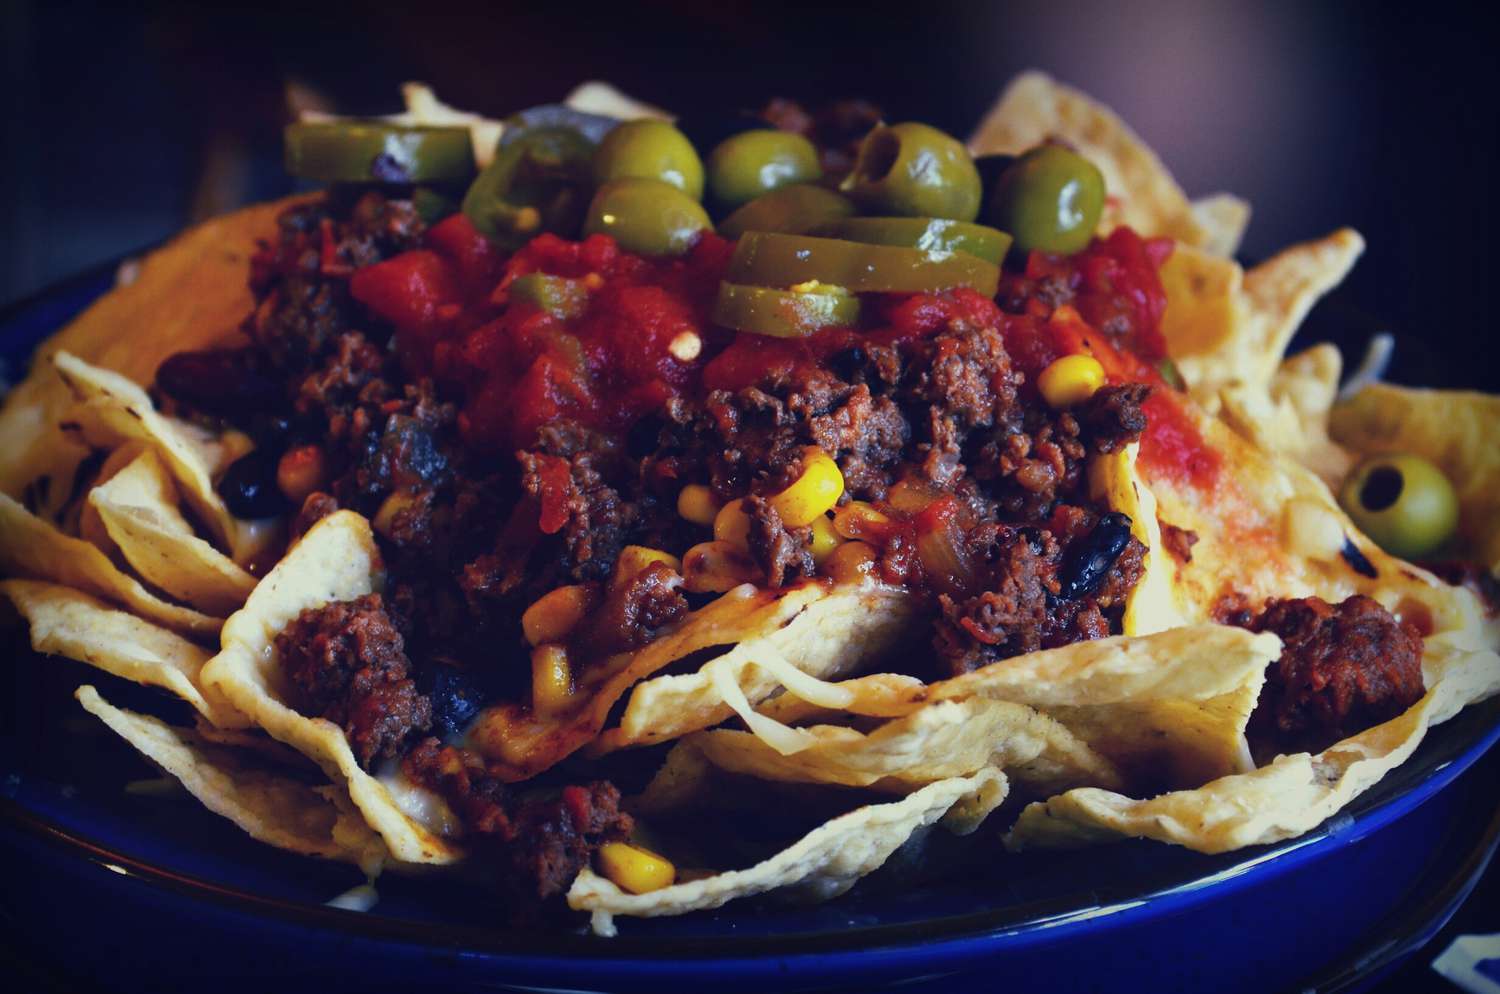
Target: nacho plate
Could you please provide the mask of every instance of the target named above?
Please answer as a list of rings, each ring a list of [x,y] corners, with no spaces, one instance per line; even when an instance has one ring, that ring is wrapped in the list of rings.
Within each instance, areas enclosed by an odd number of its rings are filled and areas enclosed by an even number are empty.
[[[777,673],[778,681],[790,693],[802,695],[805,694],[805,699],[812,701],[815,700],[820,700],[827,705],[830,703],[837,703],[837,699],[832,694],[832,690],[821,690],[817,684],[817,678],[813,678],[813,682],[804,682],[804,676],[797,676],[792,672],[787,672],[782,675],[776,671],[774,666],[768,672]],[[721,694],[721,700],[732,708],[739,712],[742,718],[751,722],[751,727],[755,727],[752,719],[754,714],[747,714],[747,709],[754,705],[754,700],[752,699],[747,703],[744,699],[745,688],[750,687],[750,685],[745,685],[742,681],[738,688],[733,687],[733,680],[729,684],[725,685]],[[1443,614],[1443,607],[1433,607],[1439,617],[1440,628],[1444,628],[1448,627],[1449,617]],[[1193,594],[1194,602],[1193,606],[1202,611],[1207,606],[1203,602],[1203,598],[1199,595]],[[1215,565],[1215,560],[1219,556],[1209,556],[1209,576],[1214,576]],[[840,674],[837,669],[824,673],[820,673],[816,676],[825,676],[825,678],[834,678]],[[266,724],[267,729],[271,729],[274,735],[281,735],[276,728],[274,723],[268,724],[263,720],[260,724]],[[255,709],[251,702],[245,702],[245,700],[240,700],[239,705],[254,711]],[[1141,493],[1136,493],[1142,501],[1143,507],[1150,507],[1146,502],[1148,496]],[[764,669],[773,661],[769,657],[759,665]],[[714,683],[716,687],[722,683],[715,675]],[[314,534],[309,534],[308,543],[314,542]],[[293,738],[286,738],[292,744],[297,745]],[[316,759],[324,759],[320,756],[314,756],[310,753],[308,754]],[[1151,570],[1151,564],[1148,564],[1148,574]],[[217,685],[217,681],[210,681],[212,685]],[[1318,586],[1314,585],[1314,589],[1323,590]],[[1116,504],[1111,506],[1118,508],[1122,506]],[[226,633],[226,640],[229,640],[229,633]],[[764,692],[762,691],[756,691],[756,695]],[[252,605],[256,599],[252,596]],[[1445,717],[1448,717],[1448,712],[1445,712]],[[389,834],[386,841],[390,841]],[[1333,589],[1338,589],[1336,584]],[[1245,716],[1243,711],[1241,717]],[[1160,549],[1156,551],[1160,554]],[[1159,561],[1156,565],[1161,565]],[[683,729],[687,731],[692,729]],[[268,630],[266,634],[270,634]],[[735,699],[738,695],[738,700]]]

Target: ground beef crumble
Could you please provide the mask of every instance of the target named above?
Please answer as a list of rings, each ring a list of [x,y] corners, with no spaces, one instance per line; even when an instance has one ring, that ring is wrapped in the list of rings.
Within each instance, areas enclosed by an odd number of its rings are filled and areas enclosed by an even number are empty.
[[[1248,628],[1276,633],[1283,641],[1283,653],[1272,666],[1246,733],[1258,757],[1269,757],[1279,752],[1319,751],[1341,739],[1394,717],[1422,698],[1422,639],[1414,627],[1399,621],[1375,600],[1358,594],[1334,606],[1317,597],[1269,601]]]

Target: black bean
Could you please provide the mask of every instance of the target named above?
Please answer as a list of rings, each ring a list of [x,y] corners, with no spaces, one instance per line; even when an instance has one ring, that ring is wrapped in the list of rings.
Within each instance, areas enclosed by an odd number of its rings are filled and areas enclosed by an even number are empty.
[[[434,662],[422,668],[417,677],[417,686],[431,701],[434,733],[445,739],[459,738],[484,705],[486,697],[477,682],[464,670],[448,664]]]
[[[201,413],[232,419],[249,416],[279,403],[282,394],[274,382],[249,366],[245,350],[211,350],[194,352],[180,352],[168,357],[157,369],[156,385],[164,393]]]
[[[1060,596],[1066,599],[1078,599],[1095,591],[1102,583],[1131,538],[1131,519],[1124,514],[1112,512],[1103,516],[1090,534],[1069,550],[1060,575]]]
[[[238,518],[253,519],[272,517],[287,512],[291,508],[277,485],[278,456],[273,452],[257,449],[240,458],[228,468],[219,482],[217,488],[229,511]]]
[[[1355,572],[1369,578],[1375,578],[1379,575],[1376,568],[1353,542],[1346,537],[1343,545],[1340,551],[1341,555]]]

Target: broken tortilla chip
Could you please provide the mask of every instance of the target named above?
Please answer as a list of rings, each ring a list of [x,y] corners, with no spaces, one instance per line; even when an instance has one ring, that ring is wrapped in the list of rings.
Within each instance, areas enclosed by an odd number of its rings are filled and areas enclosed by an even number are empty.
[[[1140,801],[1106,790],[1082,788],[1027,806],[1006,839],[1008,848],[1071,847],[1126,837],[1151,838],[1212,854],[1287,839],[1311,830],[1410,756],[1430,726],[1449,719],[1463,707],[1500,692],[1500,655],[1456,646],[1451,640],[1429,640],[1424,659],[1424,673],[1429,689],[1422,699],[1397,717],[1337,743],[1318,754],[1284,755],[1254,772],[1220,778],[1198,789],[1168,793]]]
[[[10,575],[48,580],[116,601],[141,616],[178,631],[199,636],[211,636],[218,632],[223,620],[162,600],[120,569],[102,552],[89,542],[66,535],[49,523],[31,514],[8,495],[0,494],[0,569]]]
[[[719,907],[734,899],[785,887],[810,900],[825,900],[844,893],[860,879],[879,868],[918,828],[932,824],[962,800],[984,792],[990,795],[989,808],[998,802],[993,796],[1006,781],[1000,772],[986,768],[970,776],[935,782],[896,802],[866,805],[823,824],[780,853],[749,868],[720,873],[641,894],[630,894],[586,868],[579,875],[566,895],[569,906],[575,910],[591,912],[594,932],[607,936],[616,934],[613,916],[657,917]]]
[[[91,489],[86,502],[95,510],[110,539],[133,569],[144,579],[175,598],[216,616],[226,616],[242,604],[257,582],[254,577],[197,535],[175,506],[175,491],[164,467],[153,451],[147,450],[106,482]]]
[[[153,717],[115,708],[104,700],[91,685],[83,685],[75,694],[82,706],[122,738],[180,782],[189,793],[211,811],[231,821],[255,839],[285,851],[357,864],[368,873],[377,872],[388,855],[379,837],[370,830],[342,790],[330,784],[312,785],[270,769],[253,755],[208,741],[189,728],[174,728]]]
[[[351,800],[398,860],[413,863],[449,863],[461,857],[461,850],[402,808],[420,809],[427,793],[409,785],[384,782],[361,769],[341,728],[327,719],[302,716],[289,703],[289,687],[274,649],[274,637],[304,610],[358,597],[376,590],[381,579],[379,557],[368,521],[351,511],[339,511],[317,522],[256,587],[244,607],[225,623],[221,639],[223,649],[203,669],[202,680],[274,738],[298,750],[319,765],[334,783],[346,786]]]
[[[250,723],[226,701],[201,683],[201,668],[213,653],[175,633],[114,608],[82,592],[55,584],[24,580],[0,580],[0,593],[6,594],[29,624],[32,649],[40,653],[67,657],[136,683],[161,687],[187,702],[206,720],[223,728],[243,728]]]
[[[1417,389],[1374,383],[1332,408],[1329,427],[1332,437],[1361,457],[1389,453],[1410,453],[1422,456],[1440,467],[1456,489],[1460,509],[1459,534],[1466,557],[1482,562],[1500,578],[1500,441],[1500,397],[1473,392]]]

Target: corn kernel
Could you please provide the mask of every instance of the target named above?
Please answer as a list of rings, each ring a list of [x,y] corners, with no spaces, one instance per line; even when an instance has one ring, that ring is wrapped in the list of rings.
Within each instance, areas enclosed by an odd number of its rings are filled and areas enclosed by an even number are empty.
[[[1098,360],[1091,356],[1082,354],[1072,354],[1055,360],[1042,371],[1038,379],[1038,387],[1047,403],[1055,409],[1063,409],[1077,405],[1089,399],[1102,387],[1105,381],[1105,372]]]
[[[827,559],[843,541],[835,529],[832,519],[825,515],[817,517],[811,524],[812,534],[811,551],[815,564],[822,566]]]
[[[834,507],[844,490],[844,480],[836,462],[821,447],[809,446],[805,448],[801,474],[789,487],[769,499],[785,524],[791,527],[804,527]]]
[[[839,545],[829,556],[822,567],[824,573],[840,583],[852,583],[861,581],[875,570],[877,562],[876,549],[867,543],[858,541],[850,541]]]
[[[561,645],[548,644],[537,647],[532,654],[532,699],[533,709],[538,715],[549,716],[567,708],[571,702],[573,691],[571,668],[566,649]]]
[[[748,540],[750,521],[743,505],[743,498],[726,504],[718,512],[713,523],[714,536],[716,541],[726,542],[739,548],[748,548]]]
[[[676,878],[676,870],[672,863],[659,855],[643,848],[622,842],[610,842],[601,846],[598,852],[599,864],[605,876],[623,890],[635,894],[641,894],[670,886]]]
[[[708,486],[701,484],[689,484],[680,491],[677,500],[677,509],[680,516],[693,523],[704,526],[712,526],[721,506]]]
[[[617,559],[611,581],[614,586],[620,586],[632,579],[654,563],[664,563],[675,572],[681,573],[682,565],[678,558],[662,550],[630,544],[622,549]]]
[[[373,529],[382,536],[390,537],[397,515],[418,503],[420,498],[410,492],[398,491],[389,495],[382,503],[371,522]]]
[[[327,485],[327,461],[321,446],[309,444],[291,448],[282,455],[277,466],[277,487],[291,504],[301,505],[309,495]]]
[[[834,525],[838,535],[848,539],[859,539],[872,537],[891,525],[891,519],[868,502],[860,501],[851,501],[835,512]]]
[[[684,589],[694,593],[723,593],[743,583],[762,578],[761,572],[743,549],[722,541],[712,541],[698,544],[687,550],[683,558]]]
[[[521,618],[523,633],[527,641],[535,647],[546,643],[563,641],[592,608],[594,599],[590,588],[580,585],[570,585],[557,588],[542,596],[527,608]]]

